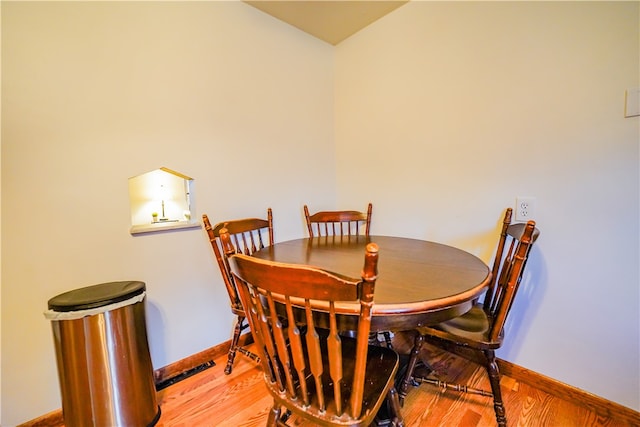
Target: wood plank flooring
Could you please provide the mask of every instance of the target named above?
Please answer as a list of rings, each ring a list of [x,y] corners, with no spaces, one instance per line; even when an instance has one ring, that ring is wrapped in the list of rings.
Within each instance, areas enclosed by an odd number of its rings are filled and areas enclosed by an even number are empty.
[[[224,374],[227,347],[220,345],[156,371],[156,381],[161,382],[195,366],[214,360],[216,365],[161,390],[157,396],[163,412],[157,427],[264,426],[271,403],[258,366],[251,360],[239,355],[230,376]],[[502,389],[509,426],[559,427],[620,426],[640,426],[640,413],[503,361],[499,361],[503,372]],[[443,393],[432,385],[424,384],[409,391],[402,413],[407,427],[436,426],[457,426],[466,427],[495,426],[495,421],[491,398],[448,391]],[[436,370],[438,378],[489,390],[489,384],[484,371],[480,366],[464,358],[425,344],[422,355]],[[20,427],[64,427],[61,410],[57,410],[20,425]],[[395,334],[393,345],[400,354],[407,354],[411,346],[412,337],[406,334]],[[288,421],[291,426],[310,426],[300,420],[293,418]]]
[[[215,359],[215,366],[170,386],[159,392],[158,397],[162,412],[158,427],[228,426],[235,427],[264,426],[272,401],[264,385],[261,371],[253,361],[238,354],[232,375],[224,375],[225,355]],[[558,398],[507,376],[503,376],[502,382],[508,422],[510,426],[572,427],[603,426],[625,426],[638,425],[627,420],[602,417],[578,404]],[[403,408],[403,415],[406,427],[433,426],[494,426],[495,420],[491,398],[448,391],[443,393],[432,385],[424,384],[410,390]],[[423,354],[440,375],[454,381],[489,390],[490,386],[482,368],[467,360],[425,344]],[[397,334],[393,343],[397,350],[402,351],[410,347],[410,340]],[[293,417],[288,423],[293,426],[309,426]]]

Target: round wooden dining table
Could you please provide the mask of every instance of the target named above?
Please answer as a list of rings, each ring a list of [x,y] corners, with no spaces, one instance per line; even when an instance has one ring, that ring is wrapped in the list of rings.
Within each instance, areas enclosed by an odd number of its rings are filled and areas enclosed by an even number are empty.
[[[379,246],[378,276],[375,287],[371,331],[405,331],[419,326],[435,324],[463,314],[471,308],[473,302],[488,286],[491,276],[490,269],[481,259],[461,249],[438,243],[402,237],[357,235],[359,236],[324,236],[284,241],[256,252],[252,256],[267,260],[286,263],[310,265],[327,271],[354,278],[361,277],[366,245],[372,242]],[[343,319],[343,329],[349,329],[349,319]],[[354,304],[354,312],[359,311],[359,305]]]

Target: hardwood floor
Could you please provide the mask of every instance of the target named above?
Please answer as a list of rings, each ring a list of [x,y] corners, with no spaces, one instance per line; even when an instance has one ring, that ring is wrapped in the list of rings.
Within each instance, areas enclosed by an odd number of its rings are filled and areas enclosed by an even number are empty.
[[[267,391],[258,364],[242,355],[238,355],[231,375],[225,375],[226,350],[222,347],[205,351],[191,360],[196,365],[213,359],[216,365],[158,391],[158,400],[162,413],[157,427],[239,427],[264,426],[272,401]],[[619,426],[640,426],[640,413],[554,381],[534,375],[522,368],[502,362],[502,389],[509,426],[560,427]],[[479,427],[496,426],[491,398],[451,391],[443,392],[431,385],[424,384],[409,390],[402,412],[406,427],[441,426]],[[422,355],[443,378],[490,391],[488,379],[480,366],[464,358],[425,344]],[[19,427],[64,427],[60,409],[26,423]],[[394,347],[400,353],[408,353],[413,339],[405,334],[396,334],[393,340]],[[160,379],[170,378],[184,368],[180,362],[156,373]],[[310,426],[293,417],[289,421],[290,426]]]
[[[223,373],[227,355],[217,358],[215,366],[166,388],[159,393],[162,414],[158,427],[195,426],[264,426],[272,401],[264,385],[261,372],[255,363],[246,357],[238,356],[232,374],[228,376]],[[581,405],[564,400],[504,375],[502,382],[508,422],[511,426],[585,427],[590,426],[629,426],[637,424],[628,420],[603,417]],[[432,385],[424,384],[410,390],[403,408],[403,415],[406,427],[431,426],[494,426],[495,420],[491,398],[449,391],[442,393]],[[486,390],[490,389],[486,375],[478,365],[453,354],[425,345],[424,354],[436,370],[459,382],[469,384]],[[399,351],[410,345],[409,339],[395,335],[394,344]],[[293,418],[288,423],[293,426],[309,425]]]

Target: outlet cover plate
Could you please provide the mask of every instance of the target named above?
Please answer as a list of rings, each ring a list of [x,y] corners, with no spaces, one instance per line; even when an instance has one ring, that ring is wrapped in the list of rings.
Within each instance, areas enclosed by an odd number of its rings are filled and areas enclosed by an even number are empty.
[[[536,204],[536,198],[529,196],[521,196],[516,198],[515,221],[525,222],[534,218],[535,214]]]

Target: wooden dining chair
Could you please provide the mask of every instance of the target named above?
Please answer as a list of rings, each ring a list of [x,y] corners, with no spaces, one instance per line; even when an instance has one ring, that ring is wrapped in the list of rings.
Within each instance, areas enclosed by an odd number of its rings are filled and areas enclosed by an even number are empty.
[[[237,352],[257,361],[259,357],[244,348],[238,346],[240,335],[248,326],[246,315],[239,296],[235,282],[228,265],[220,238],[220,231],[225,227],[230,236],[230,241],[236,252],[250,255],[256,251],[272,245],[274,240],[272,211],[270,207],[267,211],[267,219],[252,218],[232,220],[220,222],[212,227],[207,215],[203,213],[203,223],[215,255],[230,301],[231,312],[237,316],[228,356],[227,364],[224,371],[226,375],[231,374],[236,353]]]
[[[403,403],[409,384],[429,383],[437,386],[444,390],[448,389],[493,397],[496,419],[498,426],[506,426],[506,416],[500,388],[500,374],[495,358],[495,350],[501,347],[504,337],[504,326],[521,281],[530,250],[540,233],[533,222],[511,224],[512,209],[508,208],[505,215],[492,269],[492,279],[482,302],[476,302],[468,313],[433,326],[417,328],[417,333],[405,376],[400,386],[400,399]],[[491,387],[491,392],[429,378],[414,378],[413,373],[424,340],[444,348],[459,347],[469,349],[478,355],[476,359],[482,362],[487,372]]]
[[[277,263],[239,254],[233,255],[235,248],[230,244],[225,247],[255,337],[267,387],[274,400],[268,419],[268,426],[287,425],[281,408],[315,425],[330,426],[369,426],[386,400],[392,412],[391,425],[402,426],[403,422],[394,382],[400,358],[392,349],[368,344],[378,260],[378,246],[370,243],[366,248],[362,278],[350,278],[306,265]],[[358,316],[357,339],[339,335],[337,316],[342,315]],[[318,327],[315,317],[317,310],[329,313],[329,329]],[[358,310],[339,307],[347,301],[358,302]],[[230,240],[223,232],[222,237],[224,244]]]
[[[365,236],[369,236],[372,211],[372,205],[370,202],[366,212],[355,211],[351,210],[335,211],[323,211],[317,212],[311,215],[307,205],[304,205],[304,211],[306,223],[310,237],[332,235],[357,235],[363,232]]]
[[[372,213],[372,203],[369,202],[366,213],[352,210],[332,211],[323,211],[317,212],[311,215],[307,205],[304,205],[304,211],[307,228],[309,233],[309,237],[322,236],[345,236],[358,235],[362,232],[366,236],[370,236],[370,228]],[[391,332],[385,331],[381,333],[388,348],[392,348]],[[376,336],[372,336],[372,342],[378,339]]]

